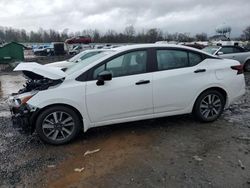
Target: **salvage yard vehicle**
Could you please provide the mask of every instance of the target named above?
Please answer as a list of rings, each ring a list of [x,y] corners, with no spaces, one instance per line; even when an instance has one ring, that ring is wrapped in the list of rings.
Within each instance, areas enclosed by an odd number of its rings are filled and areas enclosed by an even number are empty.
[[[39,47],[33,49],[33,53],[38,56],[41,56],[54,55],[54,48],[50,45],[42,45],[38,46]]]
[[[53,67],[57,67],[62,69],[65,70],[70,67],[80,62],[80,63],[84,63],[83,59],[84,60],[88,58],[103,52],[107,52],[108,51],[112,52],[115,50],[103,49],[94,49],[90,50],[86,50],[74,56],[68,60],[62,61],[47,64],[44,66]]]
[[[77,36],[79,37],[74,37],[66,40],[65,43],[70,44],[88,44],[92,42],[92,38],[89,36]]]
[[[20,63],[14,71],[22,71],[28,78],[26,86],[17,93],[12,95],[9,100],[14,125],[20,127],[24,130],[36,131],[41,139],[48,143],[57,145],[67,143],[76,137],[81,130],[86,131],[91,128],[111,124],[120,123],[176,115],[192,113],[197,120],[204,122],[211,122],[217,120],[225,108],[245,93],[245,85],[243,68],[237,60],[222,59],[199,50],[184,46],[160,44],[142,44],[140,45],[131,45],[117,48],[114,53],[103,52],[87,59],[88,62],[76,64],[64,72],[57,68],[40,65],[36,63]]]
[[[231,59],[237,60],[238,61],[244,66],[244,70],[248,72],[250,71],[250,51],[247,50],[239,46],[231,45],[225,45],[221,46],[208,46],[202,49],[204,51],[211,54],[216,55],[222,58]]]

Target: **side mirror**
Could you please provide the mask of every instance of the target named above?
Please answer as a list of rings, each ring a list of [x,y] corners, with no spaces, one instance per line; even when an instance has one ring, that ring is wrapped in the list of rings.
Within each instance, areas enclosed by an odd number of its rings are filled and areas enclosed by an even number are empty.
[[[103,85],[104,85],[105,81],[113,80],[112,79],[112,73],[108,71],[102,71],[102,72],[98,74],[97,78],[97,82],[96,83],[98,86]]]
[[[216,54],[219,55],[223,55],[224,53],[220,51]]]

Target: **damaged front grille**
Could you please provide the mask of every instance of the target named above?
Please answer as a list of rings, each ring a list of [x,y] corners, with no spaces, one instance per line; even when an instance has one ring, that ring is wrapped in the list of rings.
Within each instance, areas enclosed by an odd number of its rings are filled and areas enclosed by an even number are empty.
[[[50,86],[54,86],[58,84],[62,83],[62,80],[53,80],[45,78],[37,80],[34,80],[30,79],[26,81],[25,85],[22,85],[25,87],[23,88],[18,91],[18,94],[20,94],[34,90],[45,90],[49,88]]]

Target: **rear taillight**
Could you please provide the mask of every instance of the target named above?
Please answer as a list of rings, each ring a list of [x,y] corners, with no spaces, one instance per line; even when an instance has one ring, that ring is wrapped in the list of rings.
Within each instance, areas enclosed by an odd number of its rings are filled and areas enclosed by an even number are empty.
[[[243,65],[234,65],[236,66],[232,66],[230,67],[234,70],[237,70],[237,74],[243,74],[244,72],[244,70]]]

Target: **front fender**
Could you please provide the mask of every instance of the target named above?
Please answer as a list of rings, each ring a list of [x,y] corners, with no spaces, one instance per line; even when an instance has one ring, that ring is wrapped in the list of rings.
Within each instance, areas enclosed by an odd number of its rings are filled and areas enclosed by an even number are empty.
[[[83,118],[84,124],[84,129],[87,130],[89,125],[89,119],[86,107],[84,94],[85,92],[85,84],[82,82],[72,82],[68,84],[63,84],[58,87],[46,90],[40,91],[30,99],[27,102],[27,104],[35,108],[42,109],[46,107],[47,106],[58,104],[63,104],[68,105],[74,108],[80,113]]]

